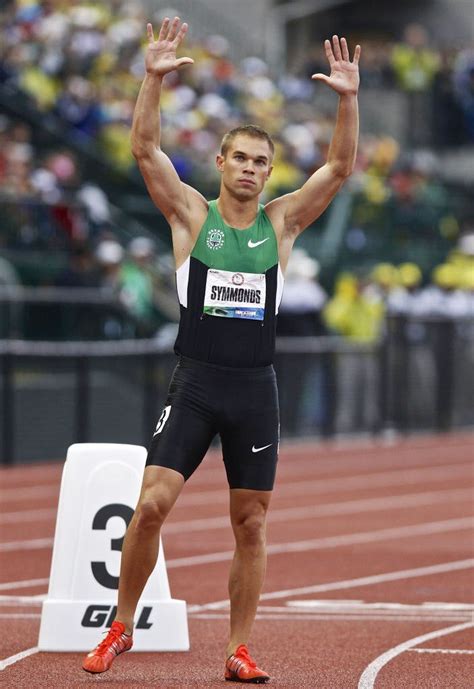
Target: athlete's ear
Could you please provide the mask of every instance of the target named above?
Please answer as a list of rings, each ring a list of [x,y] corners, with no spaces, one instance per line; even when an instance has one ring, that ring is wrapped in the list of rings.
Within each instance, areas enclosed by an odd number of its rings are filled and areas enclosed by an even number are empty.
[[[272,164],[269,168],[266,179],[268,180],[271,175],[272,172],[274,168],[273,169],[273,165]]]
[[[220,154],[219,153],[216,157],[216,166],[219,171],[222,172],[224,167],[225,157]]]

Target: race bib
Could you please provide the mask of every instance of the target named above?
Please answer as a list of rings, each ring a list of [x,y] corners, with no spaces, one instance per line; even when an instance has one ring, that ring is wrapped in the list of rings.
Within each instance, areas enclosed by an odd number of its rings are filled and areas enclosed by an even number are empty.
[[[203,312],[208,315],[230,318],[236,318],[258,320],[263,321],[265,310],[266,285],[265,274],[246,273],[209,269],[207,273]]]

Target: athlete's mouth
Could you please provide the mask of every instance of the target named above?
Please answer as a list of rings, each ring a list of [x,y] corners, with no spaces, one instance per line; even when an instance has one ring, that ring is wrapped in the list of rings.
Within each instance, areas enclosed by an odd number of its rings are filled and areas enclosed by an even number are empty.
[[[253,186],[255,186],[255,182],[251,179],[247,178],[242,178],[238,180],[238,181],[245,184],[249,184]]]

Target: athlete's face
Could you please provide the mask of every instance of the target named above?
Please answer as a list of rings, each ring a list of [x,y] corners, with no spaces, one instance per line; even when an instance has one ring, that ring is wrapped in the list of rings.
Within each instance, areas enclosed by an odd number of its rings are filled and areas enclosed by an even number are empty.
[[[272,156],[270,148],[267,142],[261,139],[239,134],[232,140],[225,156],[218,155],[216,161],[217,167],[222,175],[222,182],[229,192],[241,200],[245,200],[259,195],[272,171]]]

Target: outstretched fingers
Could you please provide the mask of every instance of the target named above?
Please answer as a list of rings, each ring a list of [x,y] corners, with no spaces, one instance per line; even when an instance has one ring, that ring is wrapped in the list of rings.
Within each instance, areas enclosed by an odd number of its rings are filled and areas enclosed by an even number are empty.
[[[187,32],[188,28],[188,25],[185,21],[181,26],[178,33],[177,34],[176,38],[174,39],[174,43],[176,47],[181,43],[185,36]]]
[[[350,54],[346,38],[342,36],[341,40],[336,34],[332,38],[332,43],[329,39],[324,41],[324,45],[325,53],[331,68],[336,61],[345,61],[350,62]],[[361,50],[360,44],[355,47],[353,64],[357,65],[359,61]]]
[[[166,39],[168,33],[170,21],[169,17],[165,17],[162,22],[158,38],[158,41],[162,41]]]
[[[340,44],[339,39],[337,35],[333,35],[332,39],[333,51],[334,56],[337,61],[341,61],[342,60],[342,56]]]
[[[346,40],[343,36],[340,41],[342,56],[343,60],[348,61],[350,61],[350,57],[347,42]]]
[[[180,21],[179,17],[175,16],[170,26],[167,38],[168,41],[173,42],[175,39],[178,33]]]
[[[179,46],[187,32],[188,28],[188,24],[184,22],[184,23],[180,25],[181,19],[176,15],[172,21],[167,16],[163,19],[158,37],[158,41],[167,41],[173,44],[175,48]],[[152,25],[149,23],[147,26],[147,35],[150,43],[154,42],[154,38]]]
[[[147,37],[150,44],[154,42],[155,41],[154,36],[153,28],[151,23],[148,23],[146,29],[147,27]]]
[[[332,49],[331,43],[327,38],[324,42],[324,47],[326,56],[328,60],[328,61],[331,68],[335,61],[335,58]]]
[[[356,65],[358,65],[360,57],[361,51],[361,47],[358,43],[355,48],[353,63]]]

